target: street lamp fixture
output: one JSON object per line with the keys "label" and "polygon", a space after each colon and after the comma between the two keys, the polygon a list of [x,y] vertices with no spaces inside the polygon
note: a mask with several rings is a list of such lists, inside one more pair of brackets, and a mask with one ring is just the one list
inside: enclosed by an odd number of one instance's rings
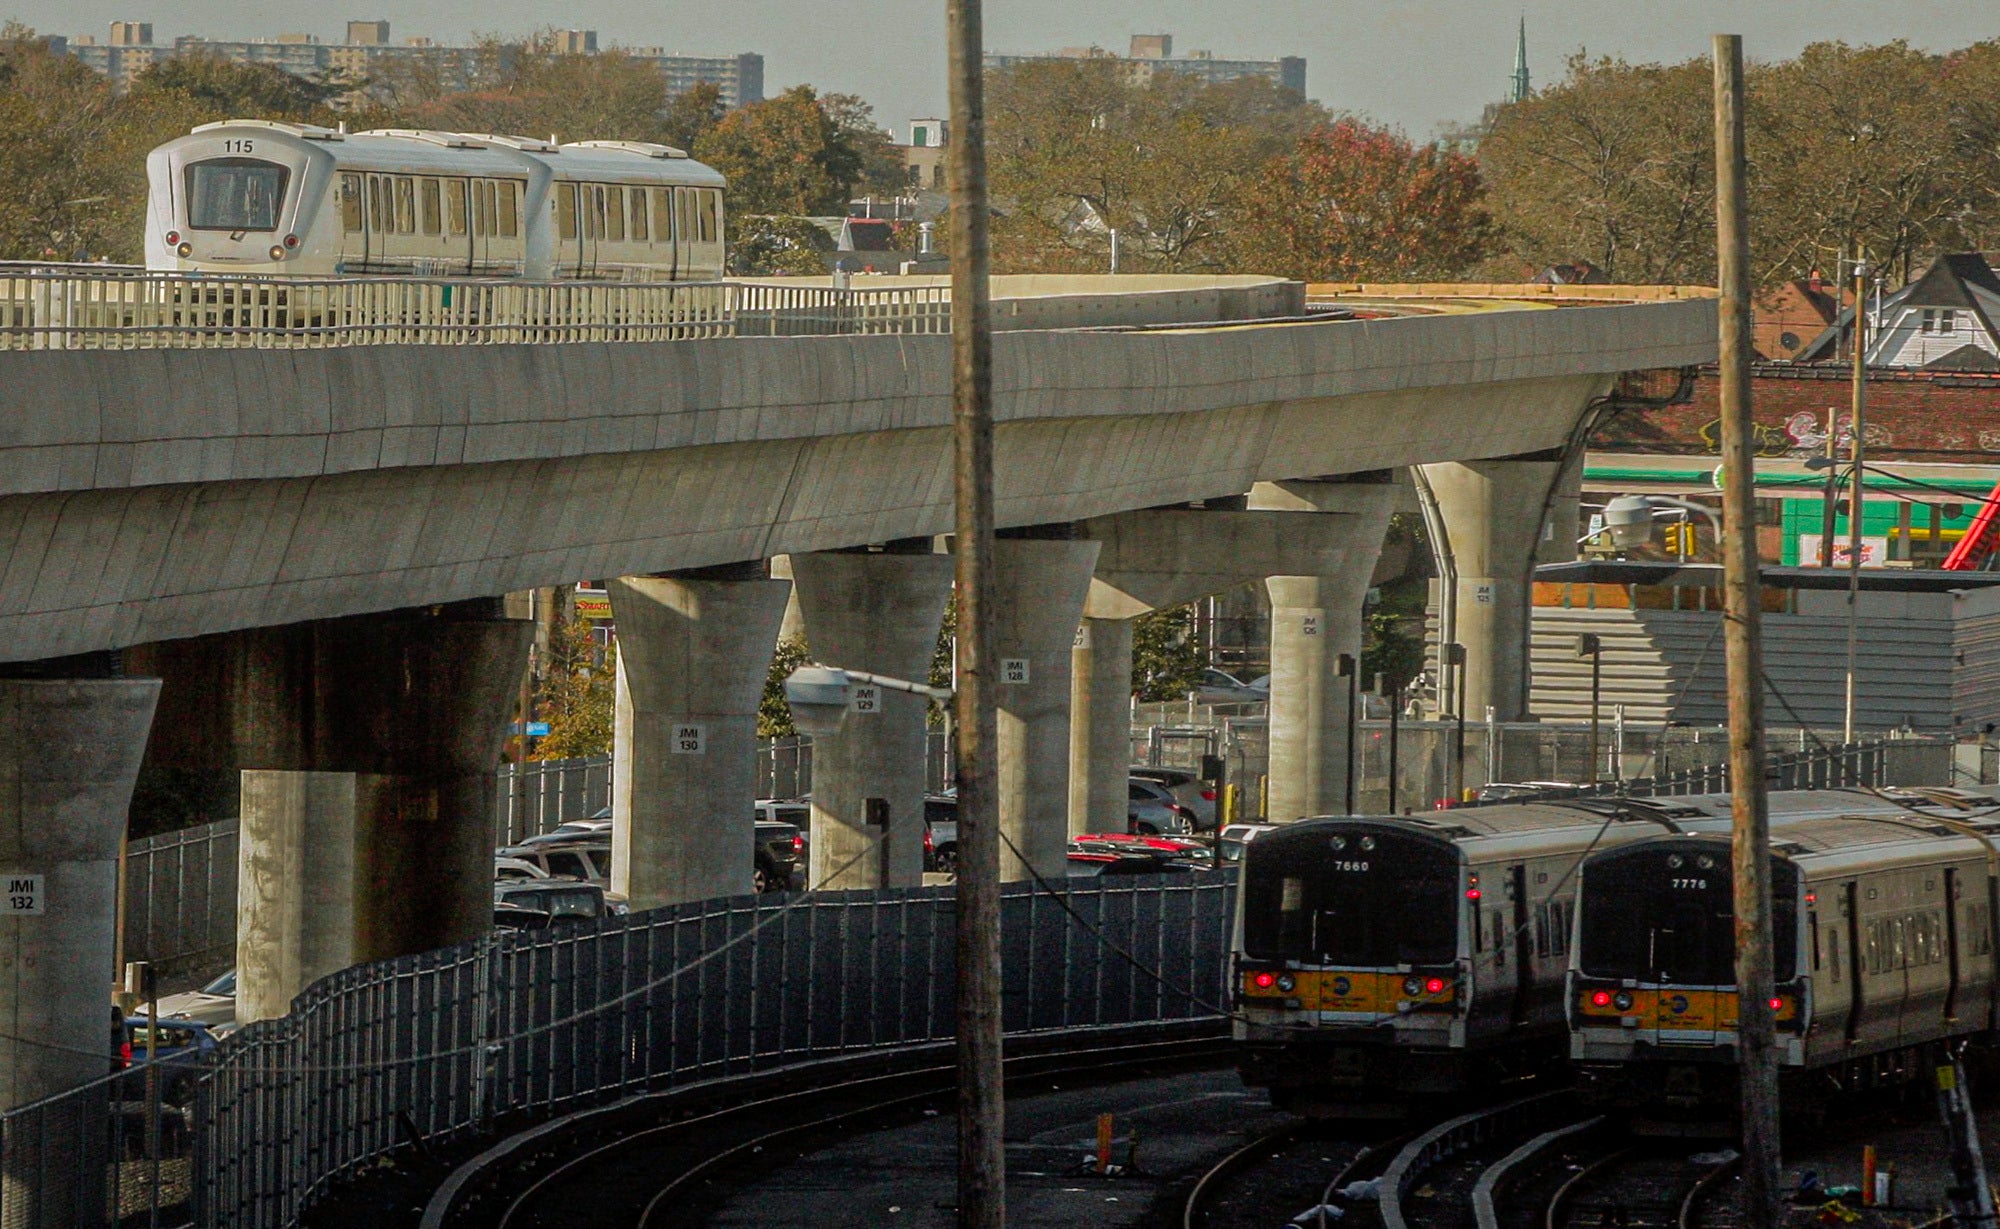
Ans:
{"label": "street lamp fixture", "polygon": [[1625,495],[1610,499],[1603,513],[1605,529],[1617,549],[1628,550],[1645,544],[1652,539],[1655,514],[1665,511],[1677,511],[1698,514],[1709,522],[1719,544],[1722,536],[1721,523],[1715,509],[1695,501],[1656,495]]}
{"label": "street lamp fixture", "polygon": [[794,726],[809,737],[828,737],[838,734],[853,706],[855,683],[927,697],[944,707],[948,719],[954,693],[950,690],[867,672],[846,670],[813,663],[796,668],[785,680],[784,687]]}

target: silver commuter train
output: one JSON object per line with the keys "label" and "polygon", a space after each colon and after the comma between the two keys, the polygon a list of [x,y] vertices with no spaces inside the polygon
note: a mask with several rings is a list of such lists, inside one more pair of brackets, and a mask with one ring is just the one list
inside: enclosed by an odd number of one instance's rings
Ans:
{"label": "silver commuter train", "polygon": [[[1260,831],[1243,849],[1232,972],[1238,1062],[1247,1084],[1269,1088],[1277,1105],[1310,1114],[1345,1116],[1408,1109],[1412,1098],[1483,1091],[1554,1067],[1566,1053],[1616,1065],[1629,1056],[1582,1049],[1571,1029],[1603,1026],[1577,1017],[1600,990],[1613,1007],[1622,989],[1577,976],[1570,957],[1578,930],[1589,945],[1594,929],[1577,920],[1580,874],[1631,851],[1728,831],[1731,801],[1726,793],[1662,798],[1584,798],[1507,804],[1409,816],[1306,819]],[[1898,802],[1855,790],[1774,792],[1769,803],[1775,831],[1867,818],[1872,830],[1894,833],[1925,822]],[[1912,792],[1900,802],[1947,816],[1992,805],[1992,790]],[[1638,915],[1635,901],[1608,903],[1605,916]],[[1990,913],[1970,913],[1963,934],[1982,933]],[[1720,844],[1726,910],[1726,836],[1709,835]],[[1968,978],[1956,1002],[1969,1005],[1973,992]],[[1585,1072],[1601,1085],[1606,1072]],[[1992,961],[1990,938],[1980,958]]]}
{"label": "silver commuter train", "polygon": [[[1995,905],[2000,902],[2000,821],[1993,789],[1905,791],[1900,806],[1863,793],[1772,794],[1776,1046],[1787,1110],[1809,1118],[1824,1112],[1836,1093],[1925,1077],[1942,1050],[1965,1040],[1990,1038],[2000,1026],[2000,964],[1994,941]],[[1577,938],[1569,979],[1570,1050],[1585,1097],[1659,1121],[1691,1121],[1724,1128],[1735,1111],[1737,1006],[1728,825],[1718,820],[1591,855],[1579,870]],[[1796,807],[1793,796],[1832,805]]]}
{"label": "silver commuter train", "polygon": [[145,240],[147,267],[161,271],[297,276],[371,275],[517,277],[528,279],[713,281],[723,274],[723,175],[672,147],[635,142],[593,141],[559,144],[518,137],[407,130],[353,132],[255,119],[205,124],[153,150],[148,159],[149,193]]}

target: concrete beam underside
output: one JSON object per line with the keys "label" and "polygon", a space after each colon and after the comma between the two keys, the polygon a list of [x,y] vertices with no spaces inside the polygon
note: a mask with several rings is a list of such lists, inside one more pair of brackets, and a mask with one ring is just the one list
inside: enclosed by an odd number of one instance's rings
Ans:
{"label": "concrete beam underside", "polygon": [[[589,576],[650,573],[950,532],[952,516],[949,429],[931,427],[518,461],[409,468],[256,482],[212,482],[0,499],[0,659],[38,659],[102,648],[531,589]],[[997,432],[997,502],[1001,526],[1067,521],[1244,491],[1259,480],[1388,468],[1419,462],[1517,454],[1560,445],[1604,378],[1572,375],[1443,390],[1419,389],[1178,412],[1004,422]]]}
{"label": "concrete beam underside", "polygon": [[610,596],[619,636],[613,779],[612,888],[627,895],[633,910],[748,894],[753,889],[756,717],[791,583],[767,579],[732,580],[633,576],[610,582]]}

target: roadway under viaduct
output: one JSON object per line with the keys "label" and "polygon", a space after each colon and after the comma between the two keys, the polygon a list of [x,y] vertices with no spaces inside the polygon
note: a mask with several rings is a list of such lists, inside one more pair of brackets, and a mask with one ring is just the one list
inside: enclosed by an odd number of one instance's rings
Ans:
{"label": "roadway under viaduct", "polygon": [[[738,893],[750,876],[754,709],[792,587],[817,657],[907,677],[923,671],[951,586],[938,539],[951,531],[948,337],[876,334],[554,344],[51,350],[3,355],[9,410],[0,422],[0,875],[42,876],[40,915],[0,915],[0,1109],[100,1076],[117,855],[135,774],[144,760],[243,771],[242,1009],[276,1015],[305,983],[342,965],[455,943],[489,923],[489,790],[530,634],[502,595],[587,578],[610,578],[619,639],[615,880],[637,907]],[[1529,310],[1394,309],[1392,318],[1304,321],[1294,287],[1269,323],[1151,326],[1010,331],[995,338],[1001,658],[1025,663],[1020,683],[1002,689],[1003,818],[1011,875],[1060,870],[1071,827],[1122,809],[1131,617],[1252,579],[1273,594],[1272,813],[1339,810],[1346,748],[1333,662],[1360,647],[1360,605],[1403,470],[1423,466],[1485,620],[1462,619],[1477,704],[1519,709],[1528,562],[1543,534],[1551,486],[1578,421],[1622,372],[1696,364],[1715,353],[1714,305],[1690,300]],[[919,873],[922,706],[896,697],[817,751],[812,875],[831,886],[912,883]],[[859,812],[865,797],[889,797],[896,822],[879,857]]]}

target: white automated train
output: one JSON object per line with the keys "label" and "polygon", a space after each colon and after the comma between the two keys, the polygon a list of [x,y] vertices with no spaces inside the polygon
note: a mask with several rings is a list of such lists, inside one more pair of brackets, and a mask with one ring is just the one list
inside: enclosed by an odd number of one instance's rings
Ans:
{"label": "white automated train", "polygon": [[151,270],[281,276],[418,275],[554,279],[710,281],[723,274],[723,175],[672,147],[637,142],[591,141],[559,144],[519,137],[408,130],[351,133],[294,123],[239,120],[206,124],[150,153],[145,257]]}

